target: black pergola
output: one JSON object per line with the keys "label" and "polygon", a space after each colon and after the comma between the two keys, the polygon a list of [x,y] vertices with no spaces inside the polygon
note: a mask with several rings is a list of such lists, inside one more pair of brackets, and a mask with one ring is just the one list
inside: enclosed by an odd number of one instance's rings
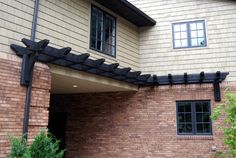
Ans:
{"label": "black pergola", "polygon": [[220,89],[219,83],[223,81],[229,73],[217,71],[216,73],[207,73],[201,72],[198,74],[189,74],[185,73],[182,75],[175,75],[169,74],[166,76],[160,76],[148,74],[143,74],[139,71],[133,71],[128,67],[124,68],[120,68],[118,63],[110,64],[106,64],[104,58],[98,59],[97,60],[89,59],[89,54],[87,53],[82,54],[78,55],[70,53],[71,49],[70,47],[67,47],[60,49],[48,46],[50,40],[43,40],[38,42],[34,42],[30,40],[26,39],[22,39],[22,41],[26,47],[21,46],[13,44],[11,46],[18,56],[23,57],[22,65],[21,78],[21,85],[28,85],[31,79],[31,76],[35,61],[39,61],[44,63],[48,63],[70,68],[77,70],[86,72],[110,78],[121,81],[126,82],[140,86],[158,86],[165,85],[188,84],[193,84],[214,83],[214,93],[216,102],[221,100]]}

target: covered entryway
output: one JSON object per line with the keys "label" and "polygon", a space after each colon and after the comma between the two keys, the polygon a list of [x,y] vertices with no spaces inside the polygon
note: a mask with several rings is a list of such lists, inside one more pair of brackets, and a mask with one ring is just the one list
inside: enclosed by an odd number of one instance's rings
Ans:
{"label": "covered entryway", "polygon": [[[106,135],[111,132],[109,129],[115,126],[113,118],[115,115],[119,114],[120,110],[124,110],[126,105],[125,103],[126,97],[132,96],[136,92],[138,87],[127,83],[124,83],[107,78],[59,66],[50,65],[51,75],[52,75],[51,86],[52,84],[51,90],[49,114],[49,124],[48,126],[49,130],[56,138],[61,140],[61,148],[66,149],[66,157],[77,157],[77,155],[86,155],[89,151],[88,145],[94,145],[94,150],[98,153],[98,145],[94,142],[101,142],[96,139],[102,139],[102,135]],[[119,107],[112,107],[111,101],[116,100],[120,102],[120,95],[117,95],[118,98],[114,98],[114,94],[119,94],[125,94],[122,99],[124,103]],[[110,101],[106,100],[110,97]],[[90,154],[95,154],[91,152]]]}

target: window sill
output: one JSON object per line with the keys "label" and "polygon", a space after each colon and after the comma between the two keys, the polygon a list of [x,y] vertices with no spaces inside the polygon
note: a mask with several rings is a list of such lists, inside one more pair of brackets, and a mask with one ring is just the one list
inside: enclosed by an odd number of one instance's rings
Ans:
{"label": "window sill", "polygon": [[213,140],[213,138],[214,140],[213,135],[177,135],[177,140]]}
{"label": "window sill", "polygon": [[118,62],[115,56],[114,57],[110,55],[109,55],[99,52],[96,51],[91,49],[87,49],[87,52],[90,53],[100,56],[106,59],[111,60],[114,62]]}
{"label": "window sill", "polygon": [[173,52],[177,51],[181,51],[192,50],[196,50],[209,49],[208,45],[204,46],[196,47],[186,47],[174,48],[172,45],[172,50]]}

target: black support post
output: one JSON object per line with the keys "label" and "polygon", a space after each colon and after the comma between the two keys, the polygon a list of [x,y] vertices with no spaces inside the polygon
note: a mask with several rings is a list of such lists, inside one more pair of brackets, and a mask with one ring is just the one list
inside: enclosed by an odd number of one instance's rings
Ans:
{"label": "black support post", "polygon": [[214,92],[215,101],[220,102],[221,100],[221,95],[220,84],[219,80],[220,80],[221,73],[222,72],[218,71],[217,70],[215,80],[213,84]]}
{"label": "black support post", "polygon": [[221,93],[219,81],[215,81],[213,84],[214,90],[214,97],[216,102],[220,102],[221,100]]}

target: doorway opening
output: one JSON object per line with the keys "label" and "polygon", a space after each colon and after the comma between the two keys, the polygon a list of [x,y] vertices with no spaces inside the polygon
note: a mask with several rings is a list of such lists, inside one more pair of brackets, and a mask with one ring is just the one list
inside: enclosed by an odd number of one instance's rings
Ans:
{"label": "doorway opening", "polygon": [[63,150],[64,150],[66,146],[66,141],[65,143],[66,139],[65,140],[66,132],[66,127],[67,113],[65,112],[50,112],[49,115],[49,119],[48,128],[50,133],[58,140],[60,140],[60,149]]}

